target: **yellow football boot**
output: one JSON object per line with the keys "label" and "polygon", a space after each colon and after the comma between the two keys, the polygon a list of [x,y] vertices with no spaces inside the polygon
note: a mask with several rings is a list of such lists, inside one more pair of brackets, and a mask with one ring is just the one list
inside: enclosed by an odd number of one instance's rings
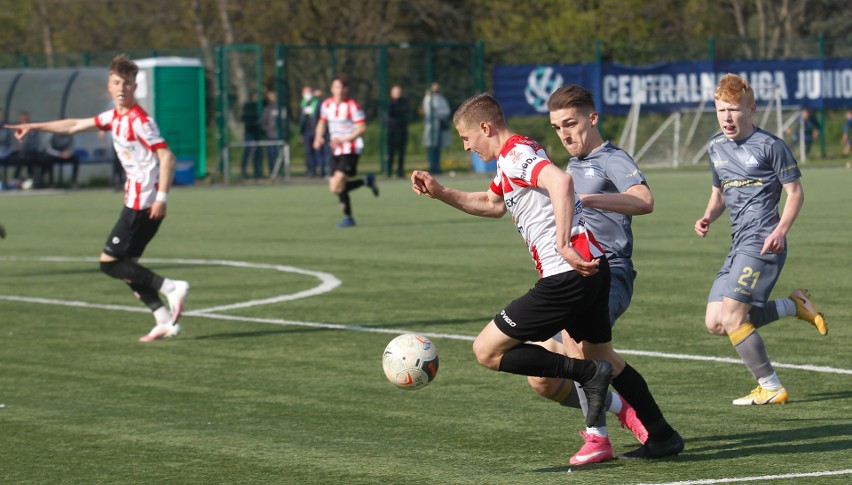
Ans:
{"label": "yellow football boot", "polygon": [[796,317],[810,323],[818,330],[821,335],[825,336],[828,332],[828,328],[823,314],[817,311],[811,299],[808,289],[798,288],[791,293],[790,298],[796,303]]}
{"label": "yellow football boot", "polygon": [[741,398],[731,401],[735,405],[754,405],[777,404],[785,404],[788,400],[788,393],[783,386],[776,390],[768,390],[759,385],[749,394]]}

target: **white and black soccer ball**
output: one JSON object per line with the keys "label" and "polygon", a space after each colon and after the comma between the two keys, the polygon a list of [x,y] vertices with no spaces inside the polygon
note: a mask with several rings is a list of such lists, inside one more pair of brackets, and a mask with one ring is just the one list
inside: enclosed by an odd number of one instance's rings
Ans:
{"label": "white and black soccer ball", "polygon": [[410,390],[418,390],[428,385],[436,377],[439,362],[437,348],[428,338],[413,334],[404,334],[396,337],[385,348],[383,356],[383,368],[386,376],[391,383],[403,389]]}

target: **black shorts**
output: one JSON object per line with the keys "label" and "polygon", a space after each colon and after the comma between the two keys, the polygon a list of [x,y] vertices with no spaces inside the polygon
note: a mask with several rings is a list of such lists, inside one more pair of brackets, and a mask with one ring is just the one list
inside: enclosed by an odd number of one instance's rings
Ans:
{"label": "black shorts", "polygon": [[104,247],[104,253],[120,259],[140,258],[147,245],[156,234],[163,219],[154,220],[149,218],[150,209],[142,210],[135,210],[124,206],[120,216],[108,238]]}
{"label": "black shorts", "polygon": [[350,177],[357,175],[357,169],[359,158],[359,154],[345,154],[341,155],[333,156],[332,161],[332,173],[335,171],[340,171]]}
{"label": "black shorts", "polygon": [[586,341],[597,344],[611,342],[611,330],[608,304],[610,289],[610,269],[605,257],[600,259],[599,271],[594,276],[584,277],[573,271],[542,278],[523,296],[512,302],[496,315],[494,320],[499,329],[508,336],[521,341],[542,341],[565,329],[576,342]]}

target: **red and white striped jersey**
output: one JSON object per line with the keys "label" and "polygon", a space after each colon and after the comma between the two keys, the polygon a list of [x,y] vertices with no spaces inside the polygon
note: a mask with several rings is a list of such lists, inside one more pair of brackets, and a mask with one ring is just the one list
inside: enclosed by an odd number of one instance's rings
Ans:
{"label": "red and white striped jersey", "polygon": [[166,142],[161,136],[157,125],[139,105],[135,106],[122,116],[114,109],[101,113],[95,117],[95,123],[100,130],[111,131],[115,150],[126,174],[125,193],[125,206],[135,210],[144,210],[150,208],[154,202],[159,185],[159,161],[155,152],[161,148],[169,148]]}
{"label": "red and white striped jersey", "polygon": [[[506,207],[512,215],[518,231],[524,239],[541,278],[574,270],[557,250],[556,239],[556,222],[550,197],[547,190],[538,187],[538,177],[542,169],[551,163],[542,147],[535,140],[514,134],[503,147],[497,159],[497,173],[491,184],[490,190],[503,197]],[[586,226],[582,216],[582,206],[579,196],[574,192],[575,204],[571,230],[571,244],[587,260],[602,256],[603,252]]]}
{"label": "red and white striped jersey", "polygon": [[[358,123],[365,123],[366,120],[364,112],[357,102],[350,98],[345,99],[340,102],[336,102],[332,96],[323,101],[320,111],[320,120],[327,123],[328,131],[331,138],[337,138],[350,136],[354,131]],[[348,154],[360,154],[364,146],[363,140],[360,136],[353,140],[342,144],[334,149],[333,154],[336,156]]]}

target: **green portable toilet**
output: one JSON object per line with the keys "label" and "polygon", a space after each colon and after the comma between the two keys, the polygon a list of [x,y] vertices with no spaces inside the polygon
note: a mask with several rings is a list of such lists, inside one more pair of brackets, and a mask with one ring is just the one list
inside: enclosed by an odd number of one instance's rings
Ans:
{"label": "green portable toilet", "polygon": [[204,66],[199,59],[176,57],[160,57],[136,60],[138,67],[136,98],[140,106],[155,119],[163,136],[176,156],[177,162],[174,184],[179,185],[186,185],[194,183],[195,177],[206,177],[205,84]]}

